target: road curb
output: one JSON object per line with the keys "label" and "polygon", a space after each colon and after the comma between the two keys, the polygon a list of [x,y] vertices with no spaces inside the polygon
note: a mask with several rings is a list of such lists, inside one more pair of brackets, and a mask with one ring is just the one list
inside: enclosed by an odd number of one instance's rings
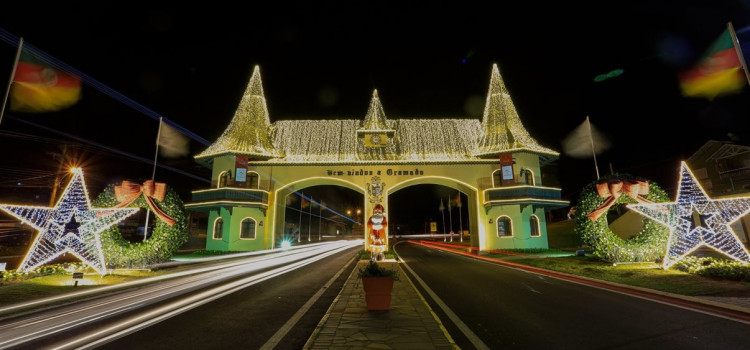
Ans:
{"label": "road curb", "polygon": [[639,297],[651,299],[649,295],[656,296],[698,304],[739,312],[748,315],[744,318],[750,322],[750,307],[745,307],[712,300],[703,299],[699,297],[688,296],[641,287],[629,285],[582,276],[526,265],[511,262],[493,258],[470,254],[443,247],[426,243],[409,240],[408,242],[433,248],[479,260],[495,263],[528,271],[548,276],[561,278],[576,283],[582,283],[594,287],[598,287]]}

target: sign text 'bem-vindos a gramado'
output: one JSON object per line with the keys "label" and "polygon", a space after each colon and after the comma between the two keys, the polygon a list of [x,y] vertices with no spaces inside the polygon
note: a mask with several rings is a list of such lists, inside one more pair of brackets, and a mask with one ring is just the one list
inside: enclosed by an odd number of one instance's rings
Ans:
{"label": "sign text 'bem-vindos a gramado'", "polygon": [[331,170],[326,171],[328,176],[369,176],[376,175],[399,176],[420,176],[424,175],[424,171],[417,168],[410,169],[406,168],[389,168],[385,170],[375,170],[353,169],[345,171]]}

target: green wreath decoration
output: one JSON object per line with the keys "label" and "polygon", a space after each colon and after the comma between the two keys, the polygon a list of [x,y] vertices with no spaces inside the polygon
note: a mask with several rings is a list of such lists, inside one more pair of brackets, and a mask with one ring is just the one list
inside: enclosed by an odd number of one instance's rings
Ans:
{"label": "green wreath decoration", "polygon": [[[636,178],[628,174],[615,174],[603,177],[599,180],[590,183],[584,187],[579,197],[575,217],[575,233],[581,237],[582,241],[592,249],[593,255],[605,261],[612,262],[635,262],[658,261],[664,257],[666,247],[669,234],[669,228],[644,216],[642,229],[638,234],[628,239],[623,239],[613,233],[608,226],[606,214],[601,216],[594,222],[586,216],[599,207],[606,199],[599,196],[596,189],[596,185],[611,180],[636,180]],[[652,181],[648,181],[649,191],[644,198],[653,202],[668,202],[669,198],[665,191]],[[624,192],[613,204],[610,209],[623,204],[634,204],[638,202]]]}
{"label": "green wreath decoration", "polygon": [[[101,243],[107,267],[132,268],[136,267],[141,268],[153,264],[168,261],[181,246],[188,241],[187,228],[187,214],[183,202],[175,191],[168,187],[163,201],[154,200],[161,210],[171,217],[175,219],[174,225],[170,226],[162,220],[155,218],[156,222],[151,237],[145,242],[134,243],[124,239],[117,225],[112,226],[101,233]],[[114,194],[114,184],[110,184],[104,190],[92,203],[94,207],[113,207],[119,203]],[[142,195],[127,207],[136,207],[150,210],[146,201]]]}

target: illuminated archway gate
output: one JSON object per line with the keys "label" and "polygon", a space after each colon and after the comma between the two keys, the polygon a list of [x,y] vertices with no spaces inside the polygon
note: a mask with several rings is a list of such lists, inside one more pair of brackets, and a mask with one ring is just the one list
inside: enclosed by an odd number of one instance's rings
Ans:
{"label": "illuminated archway gate", "polygon": [[[278,247],[283,236],[287,195],[306,187],[321,185],[339,185],[364,194],[364,223],[377,205],[383,206],[388,214],[388,195],[402,188],[418,184],[437,184],[456,189],[468,196],[470,243],[481,250],[548,247],[546,231],[546,210],[569,205],[567,201],[560,200],[560,189],[542,186],[541,167],[555,159],[559,154],[538,144],[525,130],[495,64],[493,68],[483,120],[463,119],[387,119],[376,90],[364,119],[270,121],[258,66],[254,70],[245,93],[230,124],[216,142],[196,156],[196,160],[212,168],[212,188],[193,191],[193,201],[186,205],[190,210],[208,212],[207,250],[258,250]],[[365,234],[366,249],[373,251],[386,249],[388,242],[382,245],[372,244],[367,228]],[[256,235],[247,240],[248,225],[254,225]]]}

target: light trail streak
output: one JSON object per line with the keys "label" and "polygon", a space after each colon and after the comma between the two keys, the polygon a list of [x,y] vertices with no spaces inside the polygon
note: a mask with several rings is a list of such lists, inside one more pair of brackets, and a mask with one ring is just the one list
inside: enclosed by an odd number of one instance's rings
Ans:
{"label": "light trail streak", "polygon": [[[0,308],[0,315],[15,310],[33,307],[58,301],[69,299],[76,299],[85,296],[151,283],[184,276],[198,274],[222,269],[245,264],[252,261],[243,260],[239,262],[234,262],[174,273],[162,276],[151,277],[113,285],[105,286],[77,292],[69,293],[52,297],[39,299],[7,306]],[[202,262],[216,260],[222,260],[234,258],[241,256],[251,256],[260,255],[259,261],[276,257],[265,257],[271,254],[280,254],[284,255],[301,253],[315,249],[321,244],[331,244],[329,243],[314,243],[283,250],[279,249],[254,252],[225,255],[218,257],[202,258],[198,258],[193,261]],[[185,260],[172,259],[176,261],[183,261]]]}
{"label": "light trail streak", "polygon": [[[186,298],[139,316],[134,317],[111,327],[52,349],[54,350],[69,349],[73,346],[77,349],[91,349],[121,337],[192,309],[252,285],[294,270],[350,248],[355,245],[346,245],[319,255],[310,257],[290,265],[278,268],[215,288],[193,296]],[[76,347],[75,346],[102,335],[106,336],[90,343]]]}
{"label": "light trail streak", "polygon": [[170,283],[147,286],[140,289],[111,296],[104,299],[84,302],[71,306],[61,308],[56,311],[21,321],[0,326],[4,339],[0,341],[0,349],[16,346],[78,327],[89,325],[101,320],[145,307],[158,302],[170,299],[250,273],[274,267],[274,269],[222,285],[176,301],[159,308],[121,322],[117,324],[62,345],[62,348],[104,336],[109,341],[196,307],[248,286],[296,269],[331,255],[361,244],[361,241],[340,241],[338,242],[309,245],[305,248],[268,255],[200,269],[204,273],[188,272],[178,273],[185,278],[176,278],[172,276],[160,276],[153,281],[174,278]]}

